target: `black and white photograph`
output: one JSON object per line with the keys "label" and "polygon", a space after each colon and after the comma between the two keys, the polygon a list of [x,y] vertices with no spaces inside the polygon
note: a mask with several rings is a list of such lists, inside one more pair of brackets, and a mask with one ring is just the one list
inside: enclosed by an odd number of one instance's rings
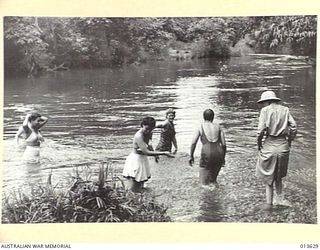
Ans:
{"label": "black and white photograph", "polygon": [[184,222],[193,223],[250,223],[317,224],[316,119],[316,75],[317,15],[198,16],[171,17],[19,16],[3,16],[3,151],[2,174],[2,224],[161,222],[166,223]]}

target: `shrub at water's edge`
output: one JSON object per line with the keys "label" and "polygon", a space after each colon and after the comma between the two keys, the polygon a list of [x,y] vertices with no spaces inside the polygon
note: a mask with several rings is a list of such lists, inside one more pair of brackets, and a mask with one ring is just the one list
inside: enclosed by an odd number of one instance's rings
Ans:
{"label": "shrub at water's edge", "polygon": [[231,56],[240,56],[247,53],[285,53],[308,56],[314,58],[316,53],[317,21],[317,16],[268,16],[246,17],[192,17],[174,18],[170,17],[156,18],[122,18],[78,17],[69,18],[55,17],[4,17],[4,70],[6,75],[15,75],[21,73],[35,76],[45,72],[52,72],[77,68],[85,68],[112,67],[130,64],[139,64],[149,60],[163,60],[173,58],[177,60],[183,60],[193,58],[227,58]]}
{"label": "shrub at water's edge", "polygon": [[78,177],[74,183],[69,188],[64,191],[55,190],[51,183],[51,176],[49,176],[47,186],[35,189],[29,196],[21,193],[5,197],[3,201],[2,219],[2,223],[57,223],[80,222],[166,222],[171,220],[166,214],[166,207],[156,203],[151,193],[133,193],[127,190],[123,187],[115,187],[114,183],[106,185],[105,175],[103,164],[100,169],[98,182],[88,181]]}

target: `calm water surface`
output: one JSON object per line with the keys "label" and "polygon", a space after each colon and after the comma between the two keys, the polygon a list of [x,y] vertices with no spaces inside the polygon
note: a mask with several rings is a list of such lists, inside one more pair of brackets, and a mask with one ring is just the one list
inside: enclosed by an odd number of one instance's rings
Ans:
{"label": "calm water surface", "polygon": [[[145,116],[154,116],[159,123],[165,119],[165,110],[169,107],[174,107],[178,113],[175,121],[179,148],[178,159],[185,163],[185,156],[189,151],[190,140],[195,129],[201,120],[203,109],[213,108],[216,113],[216,119],[223,127],[227,136],[228,152],[227,165],[231,165],[231,170],[246,164],[254,168],[256,152],[256,130],[260,108],[256,102],[264,90],[273,89],[281,99],[283,104],[289,107],[293,116],[297,122],[299,132],[293,146],[290,160],[291,176],[288,176],[289,182],[312,191],[310,198],[315,199],[316,181],[316,138],[315,115],[315,69],[305,63],[303,59],[272,55],[255,55],[241,58],[232,58],[227,61],[204,60],[177,62],[157,62],[114,69],[75,70],[57,73],[36,78],[13,78],[5,79],[4,90],[4,190],[23,190],[46,181],[48,174],[52,171],[54,184],[63,186],[66,181],[64,177],[73,175],[75,165],[88,164],[94,167],[97,163],[111,159],[116,173],[120,172],[126,156],[130,153],[133,134],[138,130],[141,118]],[[20,163],[22,151],[16,150],[14,143],[14,135],[24,118],[26,113],[35,109],[50,119],[42,131],[45,141],[41,146],[41,167],[27,166]],[[184,168],[185,178],[192,178],[194,187],[183,187],[183,181],[175,187],[177,194],[188,191],[190,202],[200,206],[186,210],[185,204],[176,202],[171,215],[177,219],[187,215],[198,215],[196,220],[219,221],[212,206],[226,210],[217,199],[213,200],[204,195],[198,195],[196,169]],[[165,190],[171,190],[167,185],[165,176],[155,176],[152,182],[153,188],[161,187]],[[180,173],[172,170],[173,179],[180,179]],[[154,144],[158,143],[159,131],[154,132]],[[196,153],[197,158],[201,148],[199,144]],[[227,174],[227,170],[221,173],[222,177]],[[232,216],[232,212],[228,211],[226,216]]]}

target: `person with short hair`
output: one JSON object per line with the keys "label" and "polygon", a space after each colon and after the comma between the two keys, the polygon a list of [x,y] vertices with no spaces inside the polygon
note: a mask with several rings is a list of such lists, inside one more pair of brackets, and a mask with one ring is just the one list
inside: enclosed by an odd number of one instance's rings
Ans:
{"label": "person with short hair", "polygon": [[162,124],[160,124],[155,127],[160,128],[161,128],[159,144],[157,145],[156,150],[161,151],[167,151],[171,152],[172,150],[172,145],[173,145],[175,149],[174,148],[173,154],[175,154],[176,153],[178,149],[176,137],[176,133],[173,121],[175,117],[176,112],[171,108],[169,108],[166,112],[166,121]]}
{"label": "person with short hair", "polygon": [[282,178],[286,176],[288,167],[289,155],[292,140],[294,139],[297,133],[296,123],[290,113],[289,108],[279,104],[280,100],[273,91],[268,90],[262,93],[261,97],[257,102],[264,105],[264,106],[261,110],[259,118],[258,133],[257,141],[259,153],[256,168],[256,173],[258,177],[261,177],[266,186],[266,203],[264,207],[267,210],[272,208],[273,202],[273,186],[275,186],[276,195],[275,199],[275,203],[283,205],[289,205],[289,202],[285,200],[282,195]]}
{"label": "person with short hair", "polygon": [[206,109],[203,113],[204,122],[200,126],[197,130],[192,140],[190,151],[190,158],[189,163],[191,166],[194,162],[194,153],[199,137],[202,143],[199,176],[201,185],[206,185],[213,184],[215,188],[217,181],[217,177],[225,160],[226,150],[226,146],[225,135],[223,131],[218,123],[214,122],[214,111],[211,109]]}
{"label": "person with short hair", "polygon": [[139,192],[143,189],[144,184],[151,176],[149,163],[148,156],[157,156],[164,155],[168,157],[175,157],[168,151],[161,152],[159,151],[153,151],[152,147],[150,147],[149,142],[152,136],[152,132],[155,127],[156,123],[154,117],[144,117],[141,122],[141,128],[135,133],[133,140],[133,150],[126,159],[122,175],[129,180],[129,189],[135,192]]}
{"label": "person with short hair", "polygon": [[22,125],[18,130],[15,136],[16,144],[17,146],[21,146],[19,141],[21,137],[24,138],[26,146],[23,156],[23,160],[27,163],[40,163],[40,143],[44,141],[44,139],[40,132],[40,128],[44,126],[48,122],[48,118],[43,116],[37,112],[34,112],[27,114]]}

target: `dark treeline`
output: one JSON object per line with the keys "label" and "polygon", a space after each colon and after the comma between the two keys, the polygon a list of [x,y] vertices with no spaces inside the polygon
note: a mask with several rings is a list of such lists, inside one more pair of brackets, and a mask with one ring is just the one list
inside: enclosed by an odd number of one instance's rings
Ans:
{"label": "dark treeline", "polygon": [[71,18],[49,17],[4,17],[4,58],[6,75],[23,73],[32,75],[36,75],[42,72],[80,68],[111,67],[134,63],[142,63],[148,60],[161,60],[169,58],[179,59],[186,59],[210,57],[225,58],[234,55],[242,55],[241,47],[245,46],[253,52],[294,54],[315,57],[316,45],[316,33],[317,21],[316,16],[274,16],[270,17],[213,17],[199,18],[195,17],[181,18],[95,18],[81,17]]}

